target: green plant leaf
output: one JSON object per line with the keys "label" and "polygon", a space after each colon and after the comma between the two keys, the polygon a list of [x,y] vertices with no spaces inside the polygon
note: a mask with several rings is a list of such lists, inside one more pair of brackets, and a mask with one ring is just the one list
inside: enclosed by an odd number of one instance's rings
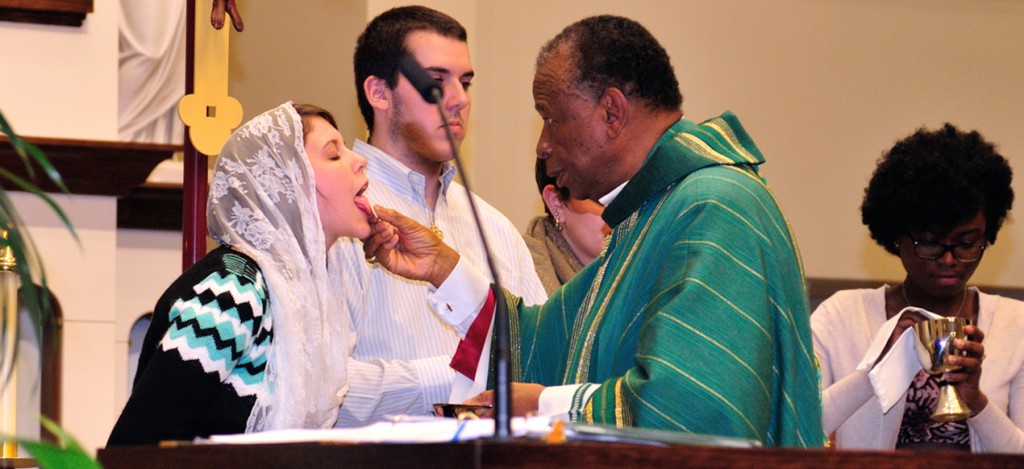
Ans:
{"label": "green plant leaf", "polygon": [[59,173],[42,151],[34,144],[27,141],[21,140],[22,144],[22,149],[28,152],[33,158],[35,162],[39,165],[50,180],[62,193],[70,193],[65,185],[62,178]]}
{"label": "green plant leaf", "polygon": [[[46,283],[46,276],[42,263],[36,255],[36,249],[27,233],[23,233],[24,224],[7,195],[7,189],[0,183],[0,228],[7,232],[7,239],[0,243],[3,247],[9,246],[15,260],[14,271],[19,277],[21,300],[35,324],[41,324],[53,311]],[[58,172],[38,147],[15,134],[10,124],[0,111],[0,132],[8,137],[16,153],[21,159],[30,178],[34,178],[33,161],[41,167],[48,178],[64,193],[68,192]],[[57,203],[36,185],[18,176],[5,168],[0,167],[0,182],[9,181],[21,189],[40,198],[52,209],[72,235],[76,242],[81,246],[80,240],[67,216]],[[9,327],[14,329],[16,341],[18,332],[14,324],[7,324],[6,315],[0,315],[0,332],[4,337]],[[17,356],[17,347],[8,358],[5,349],[0,349],[0,363],[13,362]],[[0,376],[0,387],[7,385],[8,376]]]}
{"label": "green plant leaf", "polygon": [[[38,283],[44,288],[46,287],[45,269],[35,255],[36,249],[31,239],[24,236],[20,228],[24,225],[19,215],[4,192],[0,190],[0,219],[3,223],[0,227],[7,230],[8,236],[6,240],[0,240],[0,246],[5,245],[10,246],[15,260],[14,272],[19,276],[22,286],[32,290],[34,285]],[[36,292],[28,290],[25,302],[30,311],[41,317],[41,310],[49,310],[48,302],[38,300]]]}
{"label": "green plant leaf", "polygon": [[[9,180],[26,192],[28,192],[42,199],[52,209],[72,235],[75,240],[80,243],[78,236],[66,214],[59,206],[56,202],[38,187],[30,182],[3,168],[0,168],[0,176]],[[0,191],[0,193],[6,200],[6,191]],[[24,226],[19,223],[17,226]],[[8,230],[12,229],[8,226]]]}
{"label": "green plant leaf", "polygon": [[69,192],[63,182],[62,178],[59,173],[38,147],[34,144],[25,140],[14,132],[11,126],[4,116],[0,111],[0,132],[8,137],[15,151],[25,164],[26,170],[30,178],[34,178],[34,171],[30,162],[29,155],[41,167],[48,177],[62,192],[67,193]]}
{"label": "green plant leaf", "polygon": [[[12,127],[0,111],[0,133],[7,136],[17,155],[21,158],[30,179],[34,179],[33,161],[41,167],[46,175],[60,191],[66,194],[69,192],[59,173],[49,160],[36,145],[25,140],[14,132]],[[33,194],[43,199],[58,216],[77,242],[80,240],[66,215],[60,207],[36,185],[17,176],[4,168],[0,168],[0,175],[19,186],[25,191]],[[0,195],[5,194],[5,190],[0,185]]]}
{"label": "green plant leaf", "polygon": [[102,469],[101,465],[87,453],[75,439],[54,422],[44,417],[40,417],[43,426],[57,437],[58,444],[27,440],[15,438],[7,441],[15,441],[31,454],[41,469]]}
{"label": "green plant leaf", "polygon": [[[30,239],[25,239],[20,229],[24,225],[4,191],[0,192],[0,227],[7,230],[7,240],[0,238],[0,248],[9,246],[15,260],[13,271],[0,273],[4,277],[16,276],[18,284],[25,287],[21,291],[21,304],[28,309],[34,323],[41,322],[53,312],[48,296],[42,295],[37,285],[46,286],[45,270],[34,255],[35,249]],[[11,363],[17,359],[17,348],[13,348],[13,353],[8,354],[6,349],[0,349],[0,363]],[[7,314],[0,314],[0,334],[12,329],[18,331],[16,325],[8,323]],[[0,379],[0,388],[6,386],[10,377],[5,373]],[[8,282],[16,279],[0,277],[0,281]],[[9,290],[16,291],[17,285]],[[5,370],[12,371],[8,366]]]}
{"label": "green plant leaf", "polygon": [[34,177],[33,171],[29,163],[25,142],[21,137],[17,135],[1,112],[0,113],[0,132],[9,138],[12,146],[23,162],[27,167],[30,177]]}

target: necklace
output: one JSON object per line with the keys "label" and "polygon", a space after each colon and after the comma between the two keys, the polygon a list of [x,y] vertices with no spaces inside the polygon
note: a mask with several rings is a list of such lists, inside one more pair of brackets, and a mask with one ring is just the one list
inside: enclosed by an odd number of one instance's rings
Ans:
{"label": "necklace", "polygon": [[[968,289],[964,288],[963,296],[959,307],[954,317],[959,317],[963,311],[966,301],[967,294],[967,290]],[[906,302],[907,306],[914,307],[908,297],[906,285],[904,284],[901,291]]]}
{"label": "necklace", "polygon": [[435,211],[428,209],[428,214],[430,218],[430,223],[429,230],[434,233],[434,235],[438,237],[438,239],[443,240],[444,238],[444,234],[442,230],[436,225],[435,220]]}

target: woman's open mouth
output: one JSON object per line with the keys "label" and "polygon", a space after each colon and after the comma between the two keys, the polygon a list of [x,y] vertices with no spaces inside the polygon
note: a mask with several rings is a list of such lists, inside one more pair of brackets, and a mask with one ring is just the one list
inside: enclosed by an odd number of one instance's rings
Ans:
{"label": "woman's open mouth", "polygon": [[368,187],[369,183],[367,182],[357,193],[354,199],[354,202],[358,209],[364,213],[371,222],[371,223],[376,222],[376,214],[369,199],[363,195]]}

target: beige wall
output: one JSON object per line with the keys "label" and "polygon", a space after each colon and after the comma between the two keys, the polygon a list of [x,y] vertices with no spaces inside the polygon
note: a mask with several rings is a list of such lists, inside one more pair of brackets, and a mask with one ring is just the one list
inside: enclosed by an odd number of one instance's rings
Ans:
{"label": "beige wall", "polygon": [[[478,1],[478,36],[470,40],[475,49],[474,128],[478,142],[477,170],[472,174],[477,190],[521,227],[541,207],[532,182],[532,163],[539,122],[532,109],[530,85],[533,59],[540,45],[571,22],[592,14],[608,13],[629,16],[646,25],[669,51],[680,79],[686,116],[699,121],[729,109],[737,113],[768,158],[764,170],[796,233],[809,277],[900,280],[902,271],[897,261],[873,244],[859,221],[859,201],[876,159],[896,139],[923,125],[934,127],[948,121],[966,128],[976,128],[998,145],[1019,173],[1013,187],[1024,198],[1024,59],[1024,2],[1001,0],[910,0],[898,2],[879,0],[735,0],[711,2],[670,0],[627,2],[602,0],[560,1],[521,0],[516,2]],[[1024,224],[1009,222],[972,281],[978,283],[1021,287],[1024,281]]]}
{"label": "beige wall", "polygon": [[246,0],[238,6],[242,12],[246,27],[244,32],[231,34],[230,45],[229,94],[240,100],[244,110],[243,122],[288,100],[319,105],[333,112],[348,145],[355,136],[361,137],[364,126],[360,117],[353,87],[352,53],[356,39],[366,22],[366,2],[362,0],[304,0],[300,2],[285,2],[277,0]]}
{"label": "beige wall", "polygon": [[81,28],[0,22],[0,108],[18,132],[24,135],[68,138],[117,140],[118,28],[119,0],[94,0],[94,13],[89,14]]}

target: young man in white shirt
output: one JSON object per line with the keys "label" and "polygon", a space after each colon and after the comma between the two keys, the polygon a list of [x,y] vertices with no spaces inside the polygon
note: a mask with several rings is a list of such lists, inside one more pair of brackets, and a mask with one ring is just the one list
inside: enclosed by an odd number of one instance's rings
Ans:
{"label": "young man in white shirt", "polygon": [[[443,88],[442,102],[456,145],[460,145],[466,134],[471,101],[469,89],[474,75],[463,26],[447,15],[418,5],[388,10],[371,21],[358,40],[354,59],[357,91],[361,111],[371,133],[367,142],[356,141],[353,150],[369,159],[367,171],[371,183],[366,194],[374,204],[396,209],[430,228],[482,272],[488,272],[487,261],[470,209],[466,189],[456,182],[452,151],[435,105],[426,103],[396,66],[403,55],[410,53]],[[448,367],[461,336],[439,319],[427,303],[428,283],[405,280],[372,263],[363,261],[360,241],[340,242],[339,254],[346,255],[346,285],[358,341],[348,368],[350,385],[336,427],[360,426],[400,414],[415,415],[430,414],[434,402],[460,402],[482,390]],[[533,304],[547,299],[525,243],[512,222],[477,196],[475,202],[503,286]]]}

